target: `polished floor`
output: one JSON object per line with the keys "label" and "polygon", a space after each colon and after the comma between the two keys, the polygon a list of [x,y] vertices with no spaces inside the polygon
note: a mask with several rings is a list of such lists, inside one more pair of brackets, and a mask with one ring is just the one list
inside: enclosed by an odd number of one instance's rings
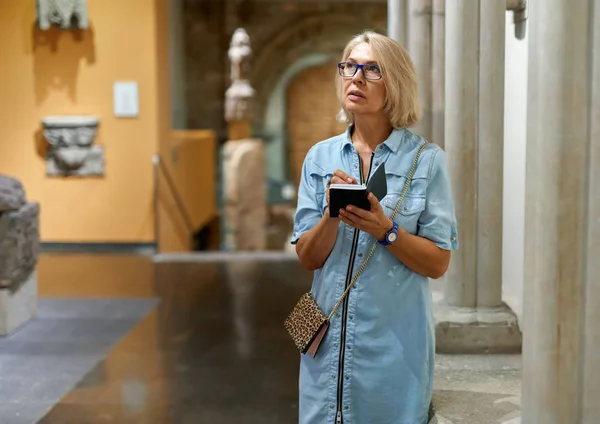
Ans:
{"label": "polished floor", "polygon": [[[54,390],[57,398],[36,421],[40,423],[64,424],[103,423],[141,423],[280,424],[297,422],[297,390],[298,354],[283,328],[283,320],[297,299],[310,285],[311,273],[301,268],[293,256],[275,255],[231,257],[227,255],[207,256],[173,256],[157,261],[148,256],[44,254],[39,261],[39,290],[42,301],[62,302],[81,309],[82,302],[101,301],[121,306],[104,310],[105,317],[95,315],[97,328],[78,332],[81,342],[93,344],[111,320],[126,313],[127,307],[116,300],[154,302],[139,318],[94,361],[89,362],[88,369],[70,369],[64,372],[76,378],[74,384],[62,393],[41,371],[37,384],[46,384],[48,390]],[[520,360],[519,356],[438,356],[437,361],[435,401],[440,424],[494,424],[507,423],[519,414]],[[40,403],[39,399],[23,395],[18,406],[22,417]],[[73,335],[67,326],[76,324],[76,320],[64,320],[62,332]],[[34,422],[16,419],[6,423]]]}
{"label": "polished floor", "polygon": [[[197,263],[146,263],[149,259],[142,257],[114,258],[118,263],[111,264],[110,257],[77,257],[81,267],[105,260],[104,269],[115,267],[108,290],[101,290],[102,280],[96,275],[97,282],[78,289],[80,295],[118,295],[116,284],[136,286],[123,291],[130,296],[135,296],[137,287],[140,296],[156,296],[161,302],[132,331],[117,344],[102,363],[90,373],[43,418],[42,423],[215,423],[296,423],[297,393],[297,352],[286,336],[282,321],[293,300],[306,288],[310,275],[294,266],[291,261],[273,261],[264,263],[216,261]],[[51,278],[53,269],[62,268],[58,261],[75,259],[54,257],[41,264],[41,278]],[[124,273],[132,278],[140,267],[138,281],[121,278],[118,270],[120,266],[126,267]],[[62,286],[56,295],[69,295]],[[144,272],[149,266],[154,272]]]}
{"label": "polished floor", "polygon": [[114,345],[131,331],[136,324],[156,306],[156,299],[65,299],[43,298],[38,301],[38,317],[9,337],[0,339],[0,423],[21,424],[35,423],[60,401],[74,386],[110,352]]}

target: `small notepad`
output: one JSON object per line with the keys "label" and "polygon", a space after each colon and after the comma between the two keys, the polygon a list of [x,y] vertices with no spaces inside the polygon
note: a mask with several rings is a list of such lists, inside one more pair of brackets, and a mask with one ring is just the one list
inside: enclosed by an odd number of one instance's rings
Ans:
{"label": "small notepad", "polygon": [[351,184],[330,184],[330,199],[329,212],[331,217],[335,217],[339,216],[339,210],[345,208],[349,205],[353,205],[366,210],[370,210],[371,206],[367,196],[369,192],[373,193],[380,202],[387,194],[387,183],[384,164],[382,163],[368,180],[367,185]]}

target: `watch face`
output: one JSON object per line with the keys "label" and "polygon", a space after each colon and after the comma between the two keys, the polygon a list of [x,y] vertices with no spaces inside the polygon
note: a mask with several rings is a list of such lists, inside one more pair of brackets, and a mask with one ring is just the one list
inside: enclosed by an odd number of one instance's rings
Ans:
{"label": "watch face", "polygon": [[396,241],[397,237],[397,234],[392,232],[393,233],[388,234],[388,242],[392,243]]}

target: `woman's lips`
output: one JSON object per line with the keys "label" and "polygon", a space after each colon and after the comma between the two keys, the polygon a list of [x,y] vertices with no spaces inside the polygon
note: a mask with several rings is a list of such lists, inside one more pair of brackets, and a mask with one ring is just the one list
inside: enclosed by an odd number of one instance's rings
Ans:
{"label": "woman's lips", "polygon": [[348,93],[348,98],[351,100],[357,101],[361,100],[365,100],[366,98],[363,93],[359,92],[360,91],[353,90]]}

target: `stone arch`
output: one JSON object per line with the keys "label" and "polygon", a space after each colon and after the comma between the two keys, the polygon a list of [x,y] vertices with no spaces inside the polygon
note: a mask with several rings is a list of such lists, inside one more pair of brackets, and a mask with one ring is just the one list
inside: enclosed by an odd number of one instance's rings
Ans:
{"label": "stone arch", "polygon": [[371,28],[377,31],[385,32],[386,23],[385,16],[373,25],[373,21],[367,20],[364,16],[339,14],[322,14],[303,19],[276,34],[271,41],[254,53],[255,58],[250,78],[251,84],[257,91],[256,104],[256,117],[259,129],[265,112],[264,106],[279,78],[294,63],[307,55],[323,54],[340,57],[344,47],[352,36],[367,28]]}
{"label": "stone arch", "polygon": [[339,102],[335,88],[334,79],[337,71],[338,60],[334,59],[322,65],[307,68],[293,78],[287,88],[286,126],[288,177],[296,187],[299,183],[302,167],[307,153],[314,144],[344,132],[346,128],[345,124],[338,122],[336,116],[339,110]]}
{"label": "stone arch", "polygon": [[267,101],[264,125],[263,138],[266,142],[267,162],[267,174],[270,179],[281,181],[287,180],[288,176],[286,170],[288,165],[287,156],[287,133],[286,124],[287,90],[290,83],[295,77],[306,69],[324,64],[335,58],[333,55],[321,54],[312,54],[300,59],[289,67],[280,77],[272,91],[270,97]]}
{"label": "stone arch", "polygon": [[255,131],[267,142],[268,162],[268,177],[281,181],[286,179],[286,133],[285,110],[277,110],[285,107],[287,86],[294,76],[310,66],[317,66],[333,59],[339,59],[345,45],[353,35],[369,28],[382,33],[386,31],[385,7],[381,16],[370,16],[335,14],[325,14],[313,16],[302,20],[280,32],[268,43],[256,52],[250,80],[257,93],[255,105]]}

